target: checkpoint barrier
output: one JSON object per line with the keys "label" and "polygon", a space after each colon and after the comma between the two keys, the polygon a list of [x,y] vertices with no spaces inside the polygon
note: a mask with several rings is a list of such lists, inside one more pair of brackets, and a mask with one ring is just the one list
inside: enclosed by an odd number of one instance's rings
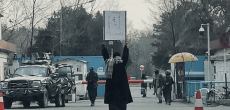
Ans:
{"label": "checkpoint barrier", "polygon": [[[152,83],[153,80],[128,80],[129,83]],[[96,83],[101,84],[105,84],[106,81],[104,80],[100,80]],[[88,82],[86,81],[82,81],[81,85],[82,84],[88,84]]]}
{"label": "checkpoint barrier", "polygon": [[0,110],[4,110],[4,106],[3,95],[4,94],[0,93]]}

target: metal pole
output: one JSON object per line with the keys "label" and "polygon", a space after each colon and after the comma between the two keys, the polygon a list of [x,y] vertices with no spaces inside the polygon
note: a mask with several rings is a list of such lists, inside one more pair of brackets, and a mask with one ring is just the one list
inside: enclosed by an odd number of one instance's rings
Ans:
{"label": "metal pole", "polygon": [[226,73],[226,59],[225,48],[224,49],[224,73]]}
{"label": "metal pole", "polygon": [[224,66],[225,80],[225,84],[226,90],[225,88],[226,92],[225,90],[226,94],[225,99],[229,98],[228,97],[227,85],[227,81],[226,70],[226,60],[225,47],[224,50]]}
{"label": "metal pole", "polygon": [[226,86],[225,91],[225,95],[226,93],[225,99],[229,99],[228,98],[229,93],[228,95],[228,90],[227,86],[228,88],[227,83],[227,76],[225,72],[225,88]]}
{"label": "metal pole", "polygon": [[60,0],[61,6],[60,20],[60,37],[59,46],[60,44],[59,50],[60,54],[59,54],[61,57],[62,53],[61,55],[61,51],[62,37],[62,23],[63,19],[62,14],[62,4],[61,0]]}
{"label": "metal pole", "polygon": [[[146,80],[128,80],[129,83],[148,83],[152,82],[152,80],[148,80],[150,79]],[[105,84],[107,82],[104,80],[100,80],[96,83],[101,84]],[[87,81],[83,81],[81,82],[77,82],[76,85],[81,84],[88,84],[88,82]]]}
{"label": "metal pole", "polygon": [[142,69],[141,71],[141,78],[142,76]]}
{"label": "metal pole", "polygon": [[209,27],[209,23],[207,23],[207,30],[208,44],[208,80],[212,79],[210,77],[210,37],[209,30],[210,32]]}

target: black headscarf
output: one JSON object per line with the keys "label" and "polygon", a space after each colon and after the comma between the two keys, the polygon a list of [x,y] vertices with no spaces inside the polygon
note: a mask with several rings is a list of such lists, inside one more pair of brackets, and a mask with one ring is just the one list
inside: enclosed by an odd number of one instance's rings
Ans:
{"label": "black headscarf", "polygon": [[159,70],[155,70],[155,74],[159,74]]}
{"label": "black headscarf", "polygon": [[113,55],[113,58],[117,57],[115,56],[120,56],[120,53],[119,52],[115,52]]}

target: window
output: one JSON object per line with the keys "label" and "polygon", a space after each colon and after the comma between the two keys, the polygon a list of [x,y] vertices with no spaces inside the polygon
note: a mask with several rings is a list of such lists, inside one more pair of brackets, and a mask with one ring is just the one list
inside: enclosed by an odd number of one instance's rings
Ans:
{"label": "window", "polygon": [[46,77],[47,75],[47,69],[44,67],[40,67],[33,66],[29,67],[21,67],[16,70],[13,77],[16,77],[21,76],[19,77],[26,76],[37,76]]}
{"label": "window", "polygon": [[83,80],[82,74],[76,74],[75,76],[75,80]]}
{"label": "window", "polygon": [[59,73],[59,75],[63,77],[67,77],[67,73],[71,73],[71,70],[73,70],[69,67],[61,67],[55,72]]}
{"label": "window", "polygon": [[82,72],[82,65],[77,65],[77,72]]}

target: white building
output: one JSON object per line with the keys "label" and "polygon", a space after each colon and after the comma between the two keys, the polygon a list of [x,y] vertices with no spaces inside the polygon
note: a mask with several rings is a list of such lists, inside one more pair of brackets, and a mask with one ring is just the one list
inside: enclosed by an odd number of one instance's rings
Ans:
{"label": "white building", "polygon": [[16,51],[16,45],[13,44],[5,41],[3,39],[2,41],[2,36],[1,21],[1,17],[3,17],[0,13],[0,79],[1,81],[4,80],[6,75],[4,74],[8,74],[5,72],[8,70],[6,70],[8,67],[8,60],[9,62],[8,58],[10,53],[15,53]]}
{"label": "white building", "polygon": [[[221,82],[223,82],[216,85],[217,86],[221,87],[219,88],[221,89],[224,85],[225,87],[224,81],[225,83],[225,74],[226,72],[226,77],[228,82],[230,82],[230,72],[229,74],[230,68],[229,69],[230,63],[230,48],[226,48],[224,52],[224,49],[222,49],[220,44],[219,39],[217,39],[213,41],[210,44],[211,51],[210,62],[211,60],[210,73],[211,73],[210,76],[211,81]],[[227,62],[224,62],[224,55],[225,53],[226,61]]]}

